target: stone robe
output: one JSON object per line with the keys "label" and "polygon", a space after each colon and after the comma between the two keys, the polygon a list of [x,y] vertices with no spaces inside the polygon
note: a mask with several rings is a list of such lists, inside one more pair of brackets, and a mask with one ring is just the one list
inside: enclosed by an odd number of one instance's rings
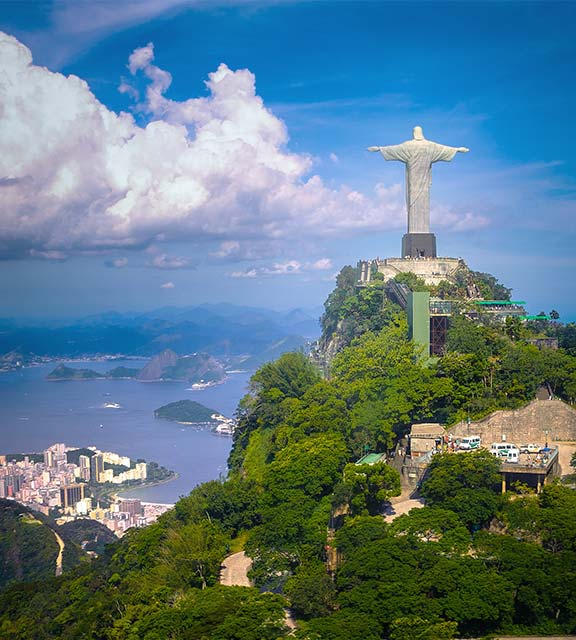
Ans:
{"label": "stone robe", "polygon": [[432,163],[439,161],[451,161],[457,152],[458,148],[442,145],[431,141],[413,139],[398,145],[379,147],[385,160],[397,160],[406,164],[406,201],[408,216],[408,233],[430,233],[430,194]]}

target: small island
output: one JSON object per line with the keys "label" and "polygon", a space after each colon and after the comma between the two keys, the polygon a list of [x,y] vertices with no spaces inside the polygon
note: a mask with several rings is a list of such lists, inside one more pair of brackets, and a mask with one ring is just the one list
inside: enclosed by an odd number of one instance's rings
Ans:
{"label": "small island", "polygon": [[155,410],[154,413],[155,418],[175,421],[184,424],[217,424],[219,415],[218,412],[192,400],[182,400],[167,404]]}
{"label": "small island", "polygon": [[63,364],[59,364],[56,368],[47,375],[47,380],[56,381],[85,380],[125,379],[134,379],[140,374],[140,369],[123,367],[117,367],[104,373],[86,368],[78,368],[69,367]]}
{"label": "small island", "polygon": [[197,402],[189,400],[183,400],[171,403],[161,407],[154,412],[155,418],[170,420],[181,424],[210,427],[216,434],[220,435],[229,436],[233,435],[236,425],[234,420],[226,417],[215,411]]}
{"label": "small island", "polygon": [[104,379],[106,378],[105,374],[100,373],[90,369],[76,369],[60,363],[52,372],[47,375],[47,380],[56,380],[54,381],[63,380],[83,380]]}

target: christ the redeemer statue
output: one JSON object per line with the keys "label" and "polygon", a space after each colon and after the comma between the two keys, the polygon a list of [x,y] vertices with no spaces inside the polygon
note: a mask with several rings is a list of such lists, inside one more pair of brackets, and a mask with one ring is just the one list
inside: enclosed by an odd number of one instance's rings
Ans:
{"label": "christ the redeemer statue", "polygon": [[[457,152],[469,152],[466,147],[452,147],[436,143],[425,139],[421,127],[416,125],[413,130],[413,139],[398,145],[388,146],[372,146],[367,149],[372,152],[381,152],[385,160],[397,160],[406,164],[406,201],[408,217],[408,232],[403,241],[403,256],[435,256],[435,238],[430,232],[430,194],[432,163],[439,161],[451,161]],[[415,246],[420,244],[422,248]]]}

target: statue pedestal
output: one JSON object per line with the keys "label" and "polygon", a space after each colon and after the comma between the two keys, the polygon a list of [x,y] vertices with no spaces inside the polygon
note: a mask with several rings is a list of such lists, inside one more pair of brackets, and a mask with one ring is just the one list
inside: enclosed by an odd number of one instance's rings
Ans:
{"label": "statue pedestal", "polygon": [[403,236],[402,243],[402,258],[437,258],[436,245],[436,239],[434,233],[408,233]]}
{"label": "statue pedestal", "polygon": [[374,261],[378,271],[384,275],[384,281],[388,281],[400,273],[408,272],[413,273],[424,280],[427,285],[436,285],[443,280],[447,280],[453,282],[457,272],[460,269],[468,269],[464,261],[458,258],[445,258],[441,257],[419,258],[412,258],[394,258],[378,259]]}

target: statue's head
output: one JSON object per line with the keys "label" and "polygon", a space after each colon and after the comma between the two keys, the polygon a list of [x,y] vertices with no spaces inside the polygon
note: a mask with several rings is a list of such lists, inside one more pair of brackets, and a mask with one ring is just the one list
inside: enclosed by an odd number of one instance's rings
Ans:
{"label": "statue's head", "polygon": [[423,131],[421,126],[415,126],[413,129],[413,139],[416,140],[425,140],[424,136]]}

